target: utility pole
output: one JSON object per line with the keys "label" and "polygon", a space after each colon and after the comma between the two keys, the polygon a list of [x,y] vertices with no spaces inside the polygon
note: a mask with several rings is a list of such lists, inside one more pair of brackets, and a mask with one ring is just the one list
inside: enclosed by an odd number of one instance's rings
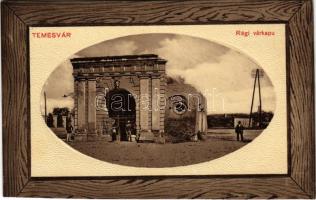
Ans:
{"label": "utility pole", "polygon": [[259,99],[259,110],[258,108],[259,116],[259,128],[263,127],[262,126],[262,104],[261,93],[260,78],[259,73],[259,69],[257,69],[258,73],[257,75],[258,79],[258,83]]}
{"label": "utility pole", "polygon": [[47,103],[46,92],[44,92],[44,99],[45,113],[45,122],[47,125]]}
{"label": "utility pole", "polygon": [[254,83],[252,97],[251,105],[249,118],[249,122],[248,126],[250,129],[251,125],[251,121],[252,113],[254,98],[256,86],[257,76],[257,71],[256,69]]}
{"label": "utility pole", "polygon": [[261,127],[262,123],[262,104],[261,91],[260,78],[263,77],[263,70],[261,69],[256,69],[252,71],[252,77],[254,77],[254,84],[253,88],[252,97],[251,105],[249,117],[249,123],[248,127],[251,127],[251,123],[253,107],[255,94],[256,86],[258,80],[259,101],[258,111],[259,117],[259,127]]}

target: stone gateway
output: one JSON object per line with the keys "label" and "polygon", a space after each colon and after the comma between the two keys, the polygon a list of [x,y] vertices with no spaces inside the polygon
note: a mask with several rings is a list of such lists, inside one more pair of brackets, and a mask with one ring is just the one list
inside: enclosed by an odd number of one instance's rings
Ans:
{"label": "stone gateway", "polygon": [[[105,57],[95,57],[75,58],[70,60],[73,66],[74,88],[74,128],[80,132],[86,132],[88,139],[94,140],[100,134],[110,134],[113,127],[116,127],[120,133],[120,140],[128,140],[126,128],[126,124],[132,127],[132,134],[139,136],[139,139],[146,140],[154,140],[154,136],[162,136],[165,130],[166,109],[174,109],[168,107],[167,78],[165,69],[167,61],[153,54],[146,54],[142,55],[113,56]],[[184,113],[187,105],[184,103],[180,105],[177,103],[178,108],[174,110],[180,114]],[[203,97],[201,102],[206,103]],[[204,127],[199,129],[205,129],[205,124]]]}

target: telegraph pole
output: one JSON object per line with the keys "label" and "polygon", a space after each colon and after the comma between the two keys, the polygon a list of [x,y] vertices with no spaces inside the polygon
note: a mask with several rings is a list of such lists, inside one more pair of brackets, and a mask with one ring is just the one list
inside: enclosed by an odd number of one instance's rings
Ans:
{"label": "telegraph pole", "polygon": [[44,92],[44,99],[45,113],[45,122],[47,125],[47,103],[46,92]]}
{"label": "telegraph pole", "polygon": [[251,107],[249,117],[249,122],[248,127],[252,126],[251,125],[251,121],[252,113],[254,98],[256,86],[257,76],[257,71],[256,69],[254,83],[252,96]]}
{"label": "telegraph pole", "polygon": [[263,77],[263,70],[261,69],[256,69],[252,71],[252,75],[254,78],[254,84],[253,88],[252,97],[251,105],[249,117],[249,123],[248,127],[252,126],[251,125],[251,121],[252,117],[253,106],[255,94],[256,86],[258,80],[259,101],[258,111],[259,117],[259,127],[261,127],[262,123],[262,104],[261,91],[260,78]]}
{"label": "telegraph pole", "polygon": [[262,123],[262,104],[261,93],[260,78],[259,73],[259,69],[257,69],[258,71],[257,77],[258,79],[258,83],[259,99],[259,110],[258,108],[259,116],[259,126],[261,129]]}

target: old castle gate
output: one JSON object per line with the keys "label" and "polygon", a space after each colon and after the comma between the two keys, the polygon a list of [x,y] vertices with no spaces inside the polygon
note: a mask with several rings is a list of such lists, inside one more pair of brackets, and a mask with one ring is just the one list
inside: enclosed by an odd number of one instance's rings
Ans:
{"label": "old castle gate", "polygon": [[[165,102],[164,98],[166,84],[165,77],[165,65],[167,61],[158,57],[157,55],[147,54],[149,55],[139,55],[100,57],[78,58],[71,59],[73,68],[75,99],[74,114],[74,123],[75,129],[83,130],[87,130],[88,136],[93,137],[99,132],[102,132],[107,127],[107,121],[112,118],[124,123],[128,120],[132,121],[136,126],[136,132],[144,135],[164,130],[164,124]],[[116,106],[121,105],[121,111],[113,109],[111,106]],[[126,101],[123,104],[120,100]]]}

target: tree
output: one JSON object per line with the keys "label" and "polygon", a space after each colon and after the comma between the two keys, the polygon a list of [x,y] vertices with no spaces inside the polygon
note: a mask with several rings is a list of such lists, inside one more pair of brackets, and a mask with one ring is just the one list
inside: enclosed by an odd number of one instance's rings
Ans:
{"label": "tree", "polygon": [[65,107],[59,108],[60,107],[55,107],[53,110],[53,114],[56,115],[67,116],[70,111],[69,112],[69,108]]}

